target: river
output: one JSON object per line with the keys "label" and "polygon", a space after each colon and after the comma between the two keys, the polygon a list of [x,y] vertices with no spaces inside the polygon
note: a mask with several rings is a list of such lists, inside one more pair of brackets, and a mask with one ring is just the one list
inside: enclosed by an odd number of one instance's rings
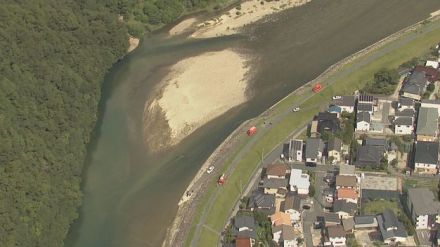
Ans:
{"label": "river", "polygon": [[[177,204],[186,187],[201,165],[221,142],[244,120],[257,115],[296,88],[319,74],[332,64],[396,31],[428,17],[430,13],[440,9],[440,1],[436,0],[313,0],[310,4],[294,9],[287,10],[261,23],[247,27],[243,35],[205,40],[189,40],[179,37],[171,39],[166,36],[166,30],[146,37],[140,47],[114,66],[105,79],[103,88],[99,119],[93,140],[89,148],[84,174],[83,192],[84,196],[79,219],[71,228],[65,245],[69,247],[117,247],[160,246],[177,210]],[[229,46],[259,55],[258,61],[252,62],[253,78],[249,85],[253,97],[250,101],[202,127],[174,148],[160,155],[154,155],[148,152],[143,141],[142,128],[144,103],[153,96],[151,92],[166,73],[169,66],[186,57],[209,51],[220,50]]]}

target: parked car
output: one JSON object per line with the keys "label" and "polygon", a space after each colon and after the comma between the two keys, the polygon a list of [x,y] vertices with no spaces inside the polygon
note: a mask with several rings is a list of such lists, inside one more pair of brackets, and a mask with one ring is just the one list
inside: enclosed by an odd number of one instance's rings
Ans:
{"label": "parked car", "polygon": [[337,100],[342,98],[342,96],[333,96],[332,98],[333,100]]}
{"label": "parked car", "polygon": [[299,107],[295,107],[291,110],[294,112],[296,112],[300,111],[300,108]]}
{"label": "parked car", "polygon": [[213,172],[214,168],[214,166],[210,166],[207,170],[207,173],[210,174]]}

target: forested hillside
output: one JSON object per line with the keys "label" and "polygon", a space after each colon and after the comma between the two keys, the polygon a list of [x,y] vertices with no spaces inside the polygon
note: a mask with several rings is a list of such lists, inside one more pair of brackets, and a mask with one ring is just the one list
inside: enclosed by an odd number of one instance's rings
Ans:
{"label": "forested hillside", "polygon": [[106,72],[117,59],[123,56],[127,47],[127,31],[125,25],[117,20],[117,15],[111,12],[105,5],[86,0],[4,0],[0,5],[0,178],[0,247],[17,246],[23,247],[34,246],[48,247],[55,246],[62,246],[70,223],[78,216],[77,209],[81,201],[80,184],[82,168],[86,153],[86,145],[89,141],[97,116],[97,105],[100,98],[101,83]]}

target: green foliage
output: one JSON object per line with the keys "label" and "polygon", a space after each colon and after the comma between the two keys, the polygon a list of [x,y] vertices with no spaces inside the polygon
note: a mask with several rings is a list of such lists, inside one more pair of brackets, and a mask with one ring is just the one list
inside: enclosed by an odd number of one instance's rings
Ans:
{"label": "green foliage", "polygon": [[354,113],[347,113],[343,112],[341,116],[342,117],[341,124],[342,128],[334,135],[337,137],[341,139],[344,144],[349,145],[352,141],[354,133]]}
{"label": "green foliage", "polygon": [[127,47],[127,30],[108,9],[93,2],[66,0],[36,0],[32,1],[4,1],[0,6],[1,57],[0,66],[0,162],[0,246],[62,246],[69,226],[78,215],[76,211],[81,202],[80,184],[86,148],[96,121],[97,104],[100,98],[100,85],[106,72],[116,60],[123,56]]}
{"label": "green foliage", "polygon": [[435,89],[435,85],[432,83],[430,83],[427,87],[427,91],[432,93]]}
{"label": "green foliage", "polygon": [[416,57],[406,62],[399,66],[402,67],[412,69],[416,66],[420,64],[420,62],[419,58],[416,58]]}
{"label": "green foliage", "polygon": [[365,92],[374,94],[378,94],[391,95],[395,90],[399,80],[399,75],[396,69],[382,69],[380,70],[374,74],[374,79],[373,83],[369,83],[364,89]]}

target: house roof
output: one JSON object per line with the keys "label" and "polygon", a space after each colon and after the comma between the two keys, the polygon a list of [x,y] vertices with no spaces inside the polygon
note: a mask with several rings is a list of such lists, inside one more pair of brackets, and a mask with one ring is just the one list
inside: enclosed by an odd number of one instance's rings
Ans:
{"label": "house roof", "polygon": [[306,158],[317,158],[319,152],[321,152],[322,154],[324,146],[322,140],[319,138],[308,138],[306,142],[306,146],[305,155]]}
{"label": "house roof", "polygon": [[398,220],[392,211],[386,208],[382,214],[377,216],[377,219],[380,231],[384,240],[386,240],[390,238],[401,237],[407,237],[407,234],[405,228],[402,223]]}
{"label": "house roof", "polygon": [[414,101],[413,99],[401,97],[398,102],[399,106],[406,106],[411,107],[409,106],[414,106]]}
{"label": "house roof", "polygon": [[346,219],[342,219],[342,224],[345,231],[350,231],[354,229],[355,221],[354,223],[354,218],[352,217]]}
{"label": "house roof", "polygon": [[334,106],[330,106],[328,109],[328,112],[333,113],[341,113],[342,111],[341,107],[336,105],[332,105]]}
{"label": "house roof", "polygon": [[369,113],[367,112],[360,112],[358,113],[357,113],[356,117],[356,121],[357,123],[365,121],[364,122],[370,123],[371,121],[371,117]]}
{"label": "house roof", "polygon": [[271,215],[270,216],[270,220],[271,218],[272,225],[276,226],[285,225],[291,225],[290,215],[286,213],[282,212],[277,212]]}
{"label": "house roof", "polygon": [[343,227],[341,225],[337,225],[335,226],[331,226],[327,227],[327,234],[329,238],[345,237],[346,235],[346,234]]}
{"label": "house roof", "polygon": [[354,217],[354,221],[356,225],[364,225],[377,224],[377,221],[375,216],[371,215],[365,215],[361,216],[356,216]]}
{"label": "house roof", "polygon": [[358,196],[356,191],[354,189],[346,188],[339,188],[338,190],[337,188],[336,194],[338,199],[357,199]]}
{"label": "house roof", "polygon": [[358,103],[357,108],[357,112],[371,112],[373,111],[373,107],[372,104],[366,103]]}
{"label": "house roof", "polygon": [[336,138],[333,138],[329,140],[328,145],[328,151],[336,151],[340,152],[341,150],[342,145],[342,141],[340,139]]}
{"label": "house roof", "polygon": [[373,166],[377,166],[379,165],[384,153],[382,148],[374,146],[359,146],[357,150],[357,152],[355,164],[358,166],[369,166],[367,165]]}
{"label": "house roof", "polygon": [[374,97],[370,95],[359,95],[358,101],[361,102],[368,102],[373,103],[374,99]]}
{"label": "house roof", "polygon": [[338,214],[334,213],[323,213],[322,216],[325,222],[328,223],[340,223],[340,219]]}
{"label": "house roof", "polygon": [[238,247],[252,247],[251,243],[251,239],[248,237],[237,237],[235,241],[235,246]]}
{"label": "house roof", "polygon": [[296,140],[291,140],[292,144],[293,151],[294,150],[302,150],[303,146],[303,142],[302,140],[294,139]]}
{"label": "house roof", "polygon": [[291,172],[289,183],[291,186],[295,186],[299,189],[308,189],[310,186],[309,175],[307,174],[303,174],[302,170],[300,169],[292,169]]}
{"label": "house roof", "polygon": [[319,112],[316,120],[320,121],[331,120],[337,120],[338,118],[337,119],[337,115],[336,113],[324,112]]}
{"label": "house roof", "polygon": [[292,209],[298,211],[300,211],[301,207],[301,198],[298,196],[290,195],[286,196],[286,197],[284,202],[282,202],[283,208],[282,206],[283,210],[284,211]]}
{"label": "house roof", "polygon": [[401,111],[396,111],[395,113],[395,117],[400,117],[405,116],[410,117],[414,117],[415,113],[415,110],[413,109],[405,109]]}
{"label": "house roof", "polygon": [[339,175],[354,175],[355,173],[355,166],[351,165],[343,164],[340,165]]}
{"label": "house roof", "polygon": [[429,215],[438,214],[440,211],[440,202],[436,200],[432,192],[427,188],[411,188],[409,189],[408,190],[408,196],[413,206],[413,209],[416,215]]}
{"label": "house roof", "polygon": [[238,231],[238,229],[233,229],[232,234],[234,236],[236,236],[236,238],[246,238],[257,239],[257,236],[256,231],[252,230],[251,232],[250,230]]}
{"label": "house roof", "polygon": [[411,126],[413,123],[413,118],[411,117],[398,117],[394,120],[394,124],[396,125],[400,125]]}
{"label": "house roof", "polygon": [[381,148],[388,149],[388,141],[386,139],[380,138],[375,138],[367,137],[366,139],[365,137],[364,144],[366,146],[376,146]]}
{"label": "house roof", "polygon": [[422,104],[422,108],[424,105],[425,104],[431,104],[440,105],[440,99],[422,99],[421,102]]}
{"label": "house roof", "polygon": [[426,87],[428,81],[425,75],[425,72],[414,71],[411,75],[406,78],[403,84],[402,91],[405,92],[412,94],[418,95],[422,95]]}
{"label": "house roof", "polygon": [[337,175],[336,178],[336,186],[347,187],[356,187],[357,184],[357,180],[355,176],[349,176],[341,175]]}
{"label": "house roof", "polygon": [[415,149],[415,153],[414,162],[417,163],[433,164],[437,164],[439,160],[439,143],[437,142],[430,142],[418,141],[416,144]]}
{"label": "house roof", "polygon": [[340,99],[333,100],[331,104],[333,105],[342,106],[350,107],[354,107],[355,105],[356,100],[354,96],[342,96],[342,98]]}
{"label": "house roof", "polygon": [[438,110],[435,108],[420,107],[419,111],[417,125],[417,135],[424,135],[433,136],[435,135],[438,128]]}
{"label": "house roof", "polygon": [[298,232],[294,227],[289,224],[290,225],[283,225],[273,226],[272,229],[272,233],[276,233],[281,231],[282,239],[285,240],[294,240],[298,237],[299,233]]}
{"label": "house roof", "polygon": [[266,175],[269,176],[285,176],[287,172],[288,168],[286,164],[280,163],[275,163],[267,166],[266,171]]}
{"label": "house roof", "polygon": [[255,190],[250,199],[251,206],[252,205],[258,208],[270,208],[274,207],[275,201],[275,195],[271,194],[265,194],[261,192]]}
{"label": "house roof", "polygon": [[336,212],[345,212],[352,215],[356,212],[357,208],[357,204],[351,202],[347,202],[344,200],[336,200],[333,204],[333,211]]}
{"label": "house roof", "polygon": [[263,180],[263,184],[260,186],[263,188],[275,189],[282,188],[286,188],[288,183],[287,180],[288,179],[280,178],[273,178],[267,179],[269,178],[264,178]]}
{"label": "house roof", "polygon": [[246,228],[254,229],[255,227],[255,221],[253,217],[252,216],[244,215],[238,215],[240,216],[236,216],[234,220],[234,226],[237,228],[248,227]]}
{"label": "house roof", "polygon": [[438,78],[439,71],[436,69],[429,66],[428,67],[419,65],[417,66],[416,66],[413,73],[418,72],[423,72],[425,73],[425,77],[431,82],[433,82],[437,80]]}

